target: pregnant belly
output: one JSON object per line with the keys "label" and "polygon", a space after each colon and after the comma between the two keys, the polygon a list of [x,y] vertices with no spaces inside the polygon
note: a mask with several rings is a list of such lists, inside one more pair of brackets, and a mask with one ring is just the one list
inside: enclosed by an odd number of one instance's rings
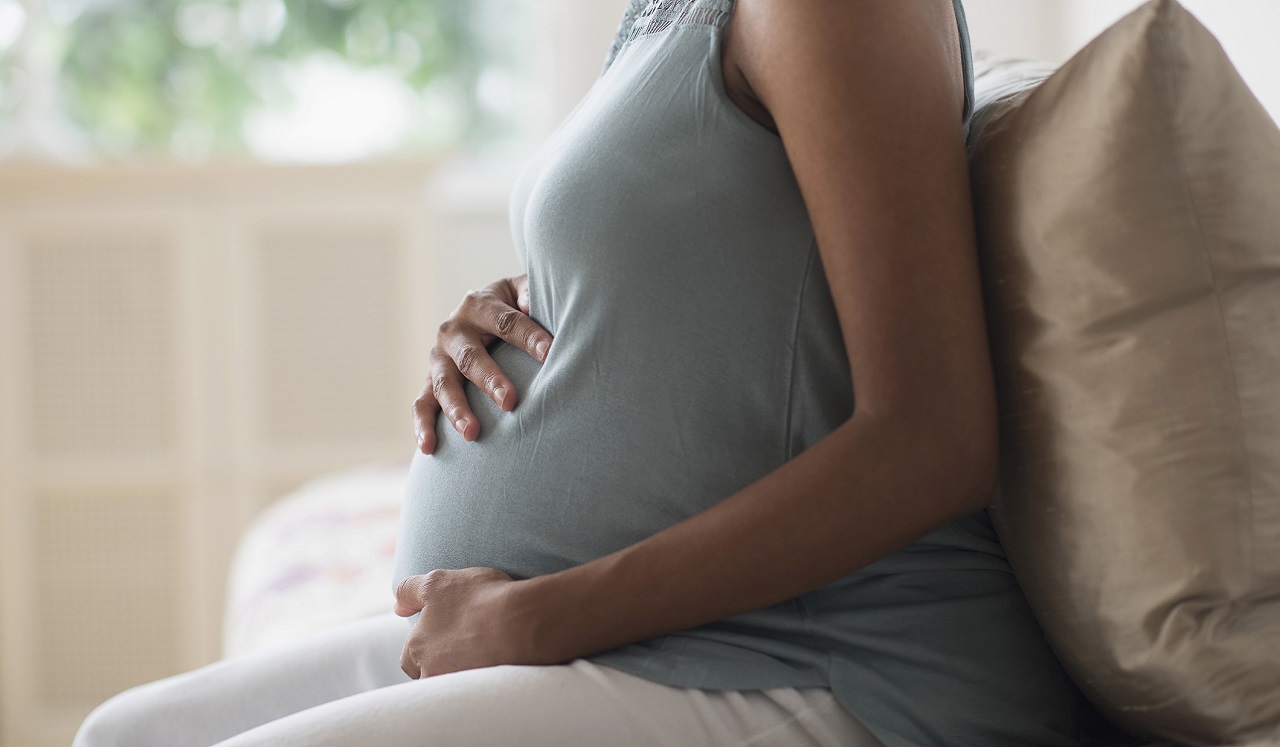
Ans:
{"label": "pregnant belly", "polygon": [[[638,371],[598,350],[575,350],[561,341],[544,366],[514,346],[501,342],[491,352],[522,396],[515,410],[506,414],[474,386],[467,384],[467,396],[481,426],[481,437],[468,444],[443,419],[437,424],[438,446],[431,457],[414,452],[397,540],[395,582],[438,568],[495,567],[519,579],[559,571],[633,544],[709,506],[776,466],[779,440],[760,428],[733,422],[733,418],[753,419],[738,403],[716,401],[717,394],[681,388],[674,393],[649,371]],[[719,410],[725,417],[688,417],[691,410],[711,414]]]}

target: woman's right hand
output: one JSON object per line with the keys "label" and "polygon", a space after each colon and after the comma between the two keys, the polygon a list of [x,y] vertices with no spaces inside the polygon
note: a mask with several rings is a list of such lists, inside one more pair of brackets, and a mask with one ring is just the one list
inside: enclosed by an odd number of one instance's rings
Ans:
{"label": "woman's right hand", "polygon": [[487,351],[487,345],[497,337],[524,350],[538,361],[544,362],[553,337],[531,318],[527,274],[497,281],[479,289],[468,292],[459,306],[439,327],[436,342],[430,352],[430,373],[423,391],[414,404],[414,425],[420,449],[424,454],[432,454],[437,443],[435,427],[437,413],[443,410],[449,421],[467,442],[479,436],[479,421],[469,407],[464,391],[464,377],[474,383],[505,411],[511,411],[517,402],[515,388]]}

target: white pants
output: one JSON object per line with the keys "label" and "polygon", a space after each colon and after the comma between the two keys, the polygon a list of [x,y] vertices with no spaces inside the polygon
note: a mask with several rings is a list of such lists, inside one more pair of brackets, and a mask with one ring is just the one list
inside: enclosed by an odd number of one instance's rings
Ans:
{"label": "white pants", "polygon": [[704,690],[663,685],[582,659],[558,666],[499,666],[412,680],[398,666],[409,622],[389,613],[345,624],[282,647],[222,660],[204,667],[126,690],[98,706],[82,724],[72,747],[293,747],[373,745],[379,747],[572,747],[579,745],[694,747],[706,745],[882,747],[881,743],[840,706],[826,687],[733,691]]}

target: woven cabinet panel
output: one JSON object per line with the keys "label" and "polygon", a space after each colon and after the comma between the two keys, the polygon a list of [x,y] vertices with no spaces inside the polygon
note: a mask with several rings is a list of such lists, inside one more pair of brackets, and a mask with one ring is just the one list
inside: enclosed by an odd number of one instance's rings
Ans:
{"label": "woven cabinet panel", "polygon": [[37,700],[49,706],[89,708],[123,689],[181,671],[181,654],[177,614],[183,566],[176,537],[179,516],[177,491],[154,489],[44,490],[34,496],[31,533],[35,605],[32,614],[33,645],[26,655],[34,656]]}
{"label": "woven cabinet panel", "polygon": [[39,232],[28,237],[26,266],[29,272],[31,432],[33,449],[39,454],[56,457],[149,455],[170,450],[175,439],[172,256],[164,234],[131,228],[114,231]]}

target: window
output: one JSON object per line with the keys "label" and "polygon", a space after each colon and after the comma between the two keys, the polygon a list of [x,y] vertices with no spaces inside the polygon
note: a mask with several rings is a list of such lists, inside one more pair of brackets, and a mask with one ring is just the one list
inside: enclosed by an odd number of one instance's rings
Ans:
{"label": "window", "polygon": [[0,0],[0,126],[6,151],[58,156],[173,157],[196,162],[213,157],[249,156],[272,161],[338,161],[493,145],[515,137],[532,83],[526,78],[532,42],[527,32],[534,0]]}

